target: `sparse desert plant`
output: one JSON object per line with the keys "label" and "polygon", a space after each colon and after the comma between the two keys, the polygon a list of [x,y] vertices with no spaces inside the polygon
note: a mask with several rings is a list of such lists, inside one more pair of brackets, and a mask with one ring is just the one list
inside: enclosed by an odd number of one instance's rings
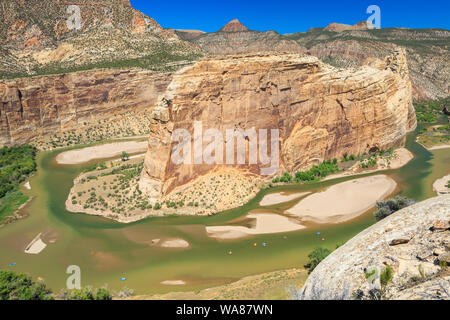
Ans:
{"label": "sparse desert plant", "polygon": [[331,254],[331,250],[325,248],[320,247],[315,249],[308,255],[309,260],[305,267],[309,269],[309,273],[310,273],[316,268],[319,263],[323,260],[330,254]]}
{"label": "sparse desert plant", "polygon": [[122,161],[126,161],[129,160],[129,154],[127,152],[123,151],[121,154],[121,157]]}
{"label": "sparse desert plant", "polygon": [[402,196],[396,196],[396,197],[386,200],[377,202],[376,205],[377,210],[373,213],[377,221],[379,221],[399,210],[409,206],[415,203],[415,200]]}
{"label": "sparse desert plant", "polygon": [[112,296],[110,292],[105,288],[100,288],[95,290],[91,287],[85,287],[87,288],[68,290],[62,290],[58,296],[60,299],[67,300],[112,300]]}
{"label": "sparse desert plant", "polygon": [[380,273],[380,283],[383,291],[385,290],[388,284],[392,281],[393,275],[393,271],[391,266],[389,265],[387,265],[384,270]]}

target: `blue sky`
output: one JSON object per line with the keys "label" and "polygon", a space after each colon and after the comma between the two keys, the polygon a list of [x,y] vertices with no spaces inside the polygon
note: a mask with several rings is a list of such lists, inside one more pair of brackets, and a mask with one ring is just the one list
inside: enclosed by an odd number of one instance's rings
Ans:
{"label": "blue sky", "polygon": [[209,32],[217,31],[230,20],[237,18],[250,29],[262,31],[275,30],[282,34],[300,31],[305,31],[312,27],[322,27],[334,22],[353,24],[370,17],[366,12],[368,5],[378,5],[381,10],[381,27],[441,28],[450,29],[450,1],[438,0],[411,0],[407,1],[395,0],[383,1],[367,0],[337,0],[333,1],[319,0],[298,1],[278,0],[224,0],[220,1],[182,0],[159,1],[151,0],[131,0],[132,6],[153,18],[165,28],[192,29],[197,29]]}

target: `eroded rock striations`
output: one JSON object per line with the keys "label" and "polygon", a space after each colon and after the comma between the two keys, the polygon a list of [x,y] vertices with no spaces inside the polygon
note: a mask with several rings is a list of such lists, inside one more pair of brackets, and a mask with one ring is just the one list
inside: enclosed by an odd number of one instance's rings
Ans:
{"label": "eroded rock striations", "polygon": [[[227,129],[240,129],[244,130],[279,129],[279,172],[296,170],[327,159],[340,158],[345,154],[361,154],[370,151],[404,145],[406,132],[416,126],[415,114],[412,106],[411,89],[404,51],[400,49],[384,61],[356,69],[338,70],[321,62],[316,57],[293,54],[265,55],[261,54],[205,59],[176,73],[166,92],[153,110],[149,141],[149,147],[146,157],[140,187],[154,203],[177,188],[202,176],[222,169],[226,164],[175,164],[171,159],[171,153],[178,142],[172,142],[172,133],[178,129],[185,129],[193,136],[194,121],[201,121],[203,131],[213,128],[220,130],[225,138]],[[259,176],[262,168],[268,166],[258,164],[232,166],[243,174]],[[250,138],[240,135],[245,140],[246,160],[249,156]],[[225,140],[223,151],[232,142]],[[210,143],[203,142],[203,149]]]}
{"label": "eroded rock striations", "polygon": [[373,267],[377,267],[382,271],[388,264],[392,269],[392,281],[387,284],[384,299],[450,299],[450,274],[443,264],[449,262],[450,250],[450,194],[435,198],[404,208],[365,230],[350,240],[331,254],[317,266],[308,278],[300,293],[300,299],[353,299],[357,297],[371,297],[368,293],[371,289],[365,275]]}
{"label": "eroded rock striations", "polygon": [[348,29],[332,30],[336,24],[331,24],[328,29],[314,28],[307,32],[291,34],[288,37],[307,49],[308,53],[318,57],[327,63],[340,67],[356,66],[365,64],[368,60],[383,58],[397,46],[403,47],[406,51],[408,66],[413,87],[413,95],[415,99],[434,99],[446,97],[450,94],[450,53],[448,45],[450,38],[450,31],[443,29],[419,29],[393,28],[366,30],[358,30],[352,27]]}
{"label": "eroded rock striations", "polygon": [[160,94],[164,92],[171,79],[171,74],[131,69],[132,70],[108,70],[77,72],[61,75],[41,76],[4,81],[0,82],[0,145],[18,145],[28,143],[37,137],[52,134],[78,126],[83,123],[95,123],[102,119],[106,119],[112,116],[129,111],[137,111],[152,107]]}

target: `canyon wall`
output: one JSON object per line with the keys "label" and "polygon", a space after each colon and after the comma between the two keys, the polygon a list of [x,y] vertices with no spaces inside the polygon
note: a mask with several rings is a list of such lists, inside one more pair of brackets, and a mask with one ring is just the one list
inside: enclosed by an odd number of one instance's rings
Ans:
{"label": "canyon wall", "polygon": [[74,128],[83,123],[91,124],[115,115],[129,111],[139,111],[153,106],[160,94],[164,92],[171,79],[171,75],[167,73],[161,73],[130,69],[132,70],[102,70],[70,73],[66,74],[34,77],[0,81],[0,146],[7,145],[18,145],[30,142],[34,138]]}
{"label": "canyon wall", "polygon": [[[279,173],[304,168],[323,160],[341,158],[345,153],[357,154],[404,145],[406,133],[417,125],[412,103],[411,88],[404,50],[398,49],[388,58],[357,69],[339,70],[320,62],[316,57],[293,54],[266,55],[262,54],[220,57],[203,60],[176,73],[166,92],[153,110],[150,130],[149,147],[145,160],[140,186],[152,201],[156,201],[176,188],[207,174],[222,169],[226,164],[174,164],[171,160],[171,154],[178,142],[172,142],[172,133],[178,129],[185,129],[193,136],[194,121],[202,121],[203,132],[212,127],[222,132],[224,137],[226,129],[279,129]],[[232,166],[244,174],[259,175],[263,166],[259,164]],[[246,159],[249,159],[249,137],[245,136]],[[231,141],[224,141],[224,150]],[[203,142],[203,149],[209,144]]]}

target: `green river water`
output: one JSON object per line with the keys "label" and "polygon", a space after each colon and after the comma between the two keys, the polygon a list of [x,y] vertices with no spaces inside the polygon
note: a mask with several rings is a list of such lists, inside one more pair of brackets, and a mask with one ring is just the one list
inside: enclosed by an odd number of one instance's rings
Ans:
{"label": "green river water", "polygon": [[[138,294],[162,293],[177,290],[197,290],[235,281],[245,276],[277,270],[304,266],[309,251],[319,246],[335,249],[336,244],[344,242],[375,222],[370,211],[352,221],[330,225],[312,225],[303,230],[287,233],[255,236],[238,240],[220,241],[207,237],[204,225],[220,225],[245,215],[251,210],[258,209],[258,203],[267,192],[316,190],[353,178],[349,177],[306,185],[290,185],[263,191],[254,199],[242,207],[209,217],[178,217],[150,218],[131,224],[122,224],[99,217],[70,213],[65,210],[64,204],[74,179],[87,164],[71,166],[56,165],[54,158],[61,150],[51,152],[43,152],[38,155],[38,173],[30,179],[32,190],[23,190],[27,194],[35,197],[25,209],[29,213],[29,217],[0,229],[0,268],[29,273],[35,278],[42,277],[53,291],[57,292],[64,287],[68,276],[65,272],[68,265],[78,265],[81,269],[82,286],[91,285],[97,287],[107,284],[110,289],[117,290],[125,287],[132,288]],[[435,195],[432,191],[432,182],[450,172],[450,149],[443,149],[430,152],[415,142],[416,132],[408,134],[407,147],[416,156],[410,163],[402,168],[383,172],[399,182],[396,191],[420,201]],[[24,254],[24,248],[39,232],[53,232],[57,242],[48,244],[47,248],[37,255]],[[186,239],[192,246],[188,249],[172,249],[150,246],[149,242],[156,238],[176,238]],[[180,287],[163,286],[159,283],[165,280],[185,280],[187,285]],[[270,207],[270,212],[282,212],[286,204]],[[261,246],[261,242],[268,242],[266,247]],[[321,232],[321,237],[316,236],[316,232]],[[11,268],[10,263],[17,263]],[[120,281],[123,276],[127,281]],[[231,250],[233,255],[226,254]]]}

